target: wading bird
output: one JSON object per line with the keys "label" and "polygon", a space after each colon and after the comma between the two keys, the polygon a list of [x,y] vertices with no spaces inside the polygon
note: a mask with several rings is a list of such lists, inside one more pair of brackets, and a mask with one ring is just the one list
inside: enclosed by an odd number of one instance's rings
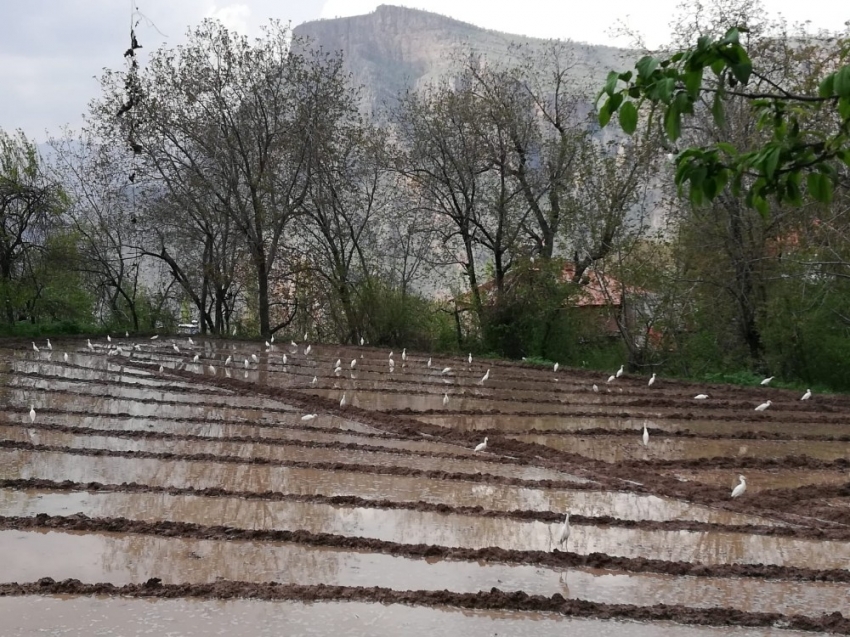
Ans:
{"label": "wading bird", "polygon": [[766,386],[776,377],[774,376],[772,376],[762,380],[759,385]]}
{"label": "wading bird", "polygon": [[652,386],[655,382],[656,378],[656,373],[653,373],[651,377],[648,382],[648,386]]}
{"label": "wading bird", "polygon": [[317,417],[317,414],[313,413],[315,414],[308,414],[301,417],[301,421],[311,421]]}
{"label": "wading bird", "polygon": [[427,362],[427,367],[430,368],[432,364],[432,360],[429,356],[429,358]]}
{"label": "wading bird", "polygon": [[53,348],[49,338],[47,340],[47,349],[51,351],[53,350]]}
{"label": "wading bird", "polygon": [[34,405],[31,404],[31,408],[29,412],[29,416],[32,424],[33,423],[34,423],[36,416],[36,412],[34,409]]}
{"label": "wading bird", "polygon": [[699,394],[695,396],[696,401],[697,400],[705,400],[709,398],[710,397],[706,394]]}
{"label": "wading bird", "polygon": [[469,353],[468,358],[468,364],[472,365],[472,355],[473,354]]}
{"label": "wading bird", "polygon": [[571,533],[571,529],[569,521],[570,513],[566,512],[565,520],[558,538],[558,545],[565,545]]}
{"label": "wading bird", "polygon": [[808,400],[811,398],[812,394],[811,390],[809,389],[807,389],[805,393],[801,398],[800,400]]}
{"label": "wading bird", "polygon": [[199,360],[199,354],[195,354],[193,358],[193,363],[197,363]]}
{"label": "wading bird", "polygon": [[318,380],[317,377],[318,376],[314,376],[311,382],[311,386],[315,386],[316,385]]}
{"label": "wading bird", "polygon": [[770,400],[767,401],[759,405],[755,408],[755,411],[765,411],[772,404]]}
{"label": "wading bird", "polygon": [[592,388],[595,393],[598,393],[599,389],[597,385],[593,383]]}
{"label": "wading bird", "polygon": [[66,364],[69,360],[69,356],[67,352],[65,352],[63,356],[64,357],[64,361]]}
{"label": "wading bird", "polygon": [[251,358],[254,363],[258,363],[258,356],[257,358],[256,354],[253,354],[252,353]]}
{"label": "wading bird", "polygon": [[487,447],[488,442],[488,438],[486,436],[484,440],[484,441],[476,446],[474,450],[475,452],[484,451]]}
{"label": "wading bird", "polygon": [[40,350],[33,341],[32,346],[33,350],[37,353],[41,352],[40,351]]}
{"label": "wading bird", "polygon": [[172,346],[175,353],[179,353],[180,351],[180,350],[177,344],[173,342]]}
{"label": "wading bird", "polygon": [[441,372],[442,375],[448,374],[451,370],[451,367],[445,367]]}
{"label": "wading bird", "polygon": [[553,370],[556,374],[559,368],[559,363],[556,362],[554,365]]}
{"label": "wading bird", "polygon": [[617,379],[615,375],[612,375],[608,377],[607,383],[610,383]]}
{"label": "wading bird", "polygon": [[150,340],[154,340],[158,339],[158,335],[154,335],[150,337]]}
{"label": "wading bird", "polygon": [[225,361],[225,366],[231,365],[230,364],[232,360],[232,355],[228,355],[228,356]]}
{"label": "wading bird", "polygon": [[623,375],[624,371],[624,365],[621,365],[621,366],[617,372],[616,373],[616,377],[619,378]]}
{"label": "wading bird", "polygon": [[442,400],[442,402],[443,406],[447,406],[449,403],[449,397],[446,391]]}
{"label": "wading bird", "polygon": [[404,348],[401,355],[402,361],[405,362],[407,358],[406,352],[406,348]]}
{"label": "wading bird", "polygon": [[478,382],[479,385],[483,385],[489,378],[490,374],[490,370],[488,369],[485,374]]}
{"label": "wading bird", "polygon": [[308,345],[305,350],[305,356],[309,355],[311,351],[312,348],[311,345]]}
{"label": "wading bird", "polygon": [[365,343],[365,341],[363,337],[361,337],[360,340],[360,346],[362,347]]}
{"label": "wading bird", "polygon": [[642,441],[644,446],[648,446],[649,437],[649,433],[647,429],[646,424],[644,424],[642,437]]}
{"label": "wading bird", "polygon": [[346,395],[344,392],[343,394],[339,404],[341,408],[342,407],[345,407],[346,403]]}
{"label": "wading bird", "polygon": [[746,490],[746,480],[743,475],[739,475],[740,482],[733,490],[731,494],[731,498],[736,498],[742,495]]}
{"label": "wading bird", "polygon": [[350,369],[352,369],[352,370],[356,367],[357,363],[357,359],[352,359],[351,363],[350,364]]}
{"label": "wading bird", "polygon": [[87,347],[90,351],[94,351],[94,347],[90,340],[91,339],[87,339]]}

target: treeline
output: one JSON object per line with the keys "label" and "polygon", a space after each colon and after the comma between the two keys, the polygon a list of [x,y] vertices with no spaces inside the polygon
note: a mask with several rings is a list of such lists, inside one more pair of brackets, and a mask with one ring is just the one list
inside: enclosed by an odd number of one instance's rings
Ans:
{"label": "treeline", "polygon": [[[839,180],[831,204],[775,205],[764,215],[727,188],[711,202],[689,202],[672,188],[671,148],[662,128],[646,117],[631,136],[599,127],[593,101],[599,88],[582,80],[569,46],[557,41],[536,49],[518,47],[496,61],[468,54],[451,79],[401,96],[383,112],[366,117],[341,57],[314,48],[274,22],[259,40],[250,41],[208,20],[182,46],[153,53],[147,65],[103,74],[101,97],[92,102],[83,131],[67,131],[40,154],[23,135],[0,135],[0,287],[5,329],[166,331],[195,317],[202,332],[215,335],[299,335],[313,340],[480,352],[597,367],[628,365],[632,370],[689,376],[766,371],[791,381],[836,388],[850,388],[850,307],[847,179]],[[847,39],[806,41],[765,26],[750,33],[749,54],[766,72],[759,82],[788,91],[811,92],[825,68],[840,61]],[[757,148],[765,134],[747,106],[726,94],[726,120],[718,124],[706,102],[685,125],[679,144],[696,145],[725,140],[739,149]],[[727,13],[711,18],[712,29],[724,29]],[[826,119],[808,124],[826,129],[837,124]],[[683,47],[693,33],[681,33]]]}

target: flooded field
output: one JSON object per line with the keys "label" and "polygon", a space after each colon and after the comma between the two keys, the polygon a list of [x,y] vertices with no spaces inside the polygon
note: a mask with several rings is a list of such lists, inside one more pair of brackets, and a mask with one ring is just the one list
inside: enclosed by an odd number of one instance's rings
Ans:
{"label": "flooded field", "polygon": [[[445,634],[740,635],[850,634],[850,423],[844,424],[850,397],[817,395],[804,403],[795,392],[759,387],[699,386],[661,379],[650,389],[645,378],[628,375],[606,384],[607,375],[498,361],[406,355],[369,348],[277,345],[164,337],[106,341],[54,340],[54,351],[34,352],[29,342],[10,341],[0,352],[0,622],[8,634],[88,632],[100,634],[262,635],[332,623],[340,634]],[[570,537],[560,543],[565,513],[571,514]],[[730,498],[741,475],[747,483],[743,496]],[[755,413],[754,406],[769,398],[770,410]]]}

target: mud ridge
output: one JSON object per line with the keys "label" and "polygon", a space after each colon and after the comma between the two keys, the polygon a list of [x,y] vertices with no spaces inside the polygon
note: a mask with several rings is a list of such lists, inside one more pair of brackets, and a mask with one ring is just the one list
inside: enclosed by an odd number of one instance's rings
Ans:
{"label": "mud ridge", "polygon": [[52,516],[44,514],[28,517],[12,517],[0,516],[0,530],[37,530],[82,531],[96,533],[120,533],[206,540],[225,540],[255,542],[281,542],[378,553],[404,557],[539,565],[554,568],[587,568],[701,577],[739,577],[831,582],[850,582],[850,571],[843,569],[811,569],[786,566],[754,564],[729,564],[707,565],[689,562],[676,562],[653,559],[616,557],[601,553],[579,554],[556,550],[551,552],[509,550],[493,547],[478,549],[459,548],[422,544],[405,544],[362,537],[354,537],[305,531],[267,530],[251,530],[222,525],[210,526],[174,521],[147,522],[130,520],[125,518],[91,518],[80,513],[70,516]]}
{"label": "mud ridge", "polygon": [[35,452],[60,453],[85,456],[154,459],[168,461],[189,461],[272,466],[330,471],[342,471],[371,474],[419,477],[436,480],[450,480],[472,482],[482,482],[530,488],[599,490],[599,485],[566,481],[547,480],[528,480],[482,473],[460,473],[435,470],[425,470],[403,467],[334,462],[311,462],[255,457],[244,457],[231,455],[201,454],[182,454],[166,452],[131,451],[79,448],[56,445],[45,445],[19,441],[0,440],[0,449],[11,449]]}
{"label": "mud ridge", "polygon": [[[324,504],[337,507],[400,510],[525,521],[537,521],[547,523],[561,523],[564,515],[560,512],[531,510],[492,510],[479,506],[459,506],[421,501],[397,501],[385,499],[368,499],[357,496],[328,496],[317,494],[297,494],[274,491],[253,491],[229,490],[221,488],[165,487],[137,483],[107,484],[96,482],[80,483],[66,480],[61,482],[41,479],[0,479],[0,489],[15,490],[41,490],[57,492],[118,493],[154,493],[178,496],[214,497],[281,502],[299,502]],[[826,528],[801,526],[731,525],[684,520],[671,520],[663,521],[622,519],[610,516],[587,516],[573,513],[570,518],[572,523],[579,526],[615,527],[657,531],[718,532],[840,541],[850,540],[850,528]],[[850,492],[850,482],[842,488],[844,493]]]}
{"label": "mud ridge", "polygon": [[85,584],[73,579],[57,582],[51,578],[43,578],[36,582],[21,584],[0,584],[0,596],[45,595],[88,595],[167,599],[184,598],[226,600],[238,598],[266,600],[295,600],[310,603],[326,601],[351,601],[435,607],[457,607],[467,609],[551,612],[573,617],[613,619],[627,619],[635,621],[673,621],[681,624],[715,626],[774,627],[781,624],[785,628],[801,631],[850,634],[850,621],[837,612],[830,615],[811,616],[748,612],[721,608],[702,609],[676,605],[639,606],[623,604],[610,604],[565,598],[557,593],[549,597],[528,594],[522,591],[505,592],[495,588],[477,593],[419,590],[398,591],[383,587],[353,587],[224,581],[208,584],[163,585],[157,577],[144,583],[119,586],[108,584]]}

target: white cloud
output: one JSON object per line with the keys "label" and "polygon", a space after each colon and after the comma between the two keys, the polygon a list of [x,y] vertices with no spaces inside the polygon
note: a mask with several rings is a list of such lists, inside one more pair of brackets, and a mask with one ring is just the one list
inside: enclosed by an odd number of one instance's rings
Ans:
{"label": "white cloud", "polygon": [[213,4],[207,11],[205,17],[218,19],[226,28],[244,35],[251,35],[251,30],[249,26],[251,15],[251,8],[245,4],[241,3],[237,3],[224,6],[220,8]]}

